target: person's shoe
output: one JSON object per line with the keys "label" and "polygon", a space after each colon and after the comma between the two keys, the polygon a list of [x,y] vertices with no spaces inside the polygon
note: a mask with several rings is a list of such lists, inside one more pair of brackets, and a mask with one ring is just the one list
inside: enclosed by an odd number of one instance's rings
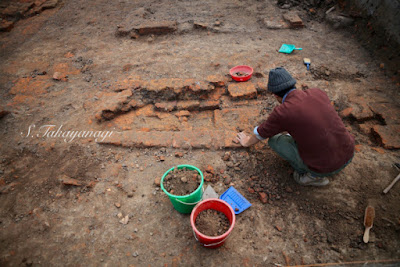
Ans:
{"label": "person's shoe", "polygon": [[315,177],[313,176],[309,173],[304,174],[300,174],[296,171],[294,171],[293,175],[294,179],[298,184],[308,186],[324,186],[328,184],[329,184],[329,179],[326,177]]}

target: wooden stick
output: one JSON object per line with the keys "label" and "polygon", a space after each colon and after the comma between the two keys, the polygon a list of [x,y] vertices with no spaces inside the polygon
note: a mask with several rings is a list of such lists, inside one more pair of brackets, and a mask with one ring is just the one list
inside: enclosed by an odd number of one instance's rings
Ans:
{"label": "wooden stick", "polygon": [[388,192],[394,185],[399,179],[400,181],[400,174],[398,175],[397,176],[388,187],[383,190],[384,195],[385,194],[388,193]]}

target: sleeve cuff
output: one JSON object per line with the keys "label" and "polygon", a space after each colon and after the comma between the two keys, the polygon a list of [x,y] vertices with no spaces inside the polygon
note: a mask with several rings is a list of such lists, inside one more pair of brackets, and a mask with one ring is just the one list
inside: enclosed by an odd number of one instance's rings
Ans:
{"label": "sleeve cuff", "polygon": [[266,138],[261,137],[258,132],[258,130],[257,132],[258,126],[254,128],[253,132],[258,140],[265,140]]}

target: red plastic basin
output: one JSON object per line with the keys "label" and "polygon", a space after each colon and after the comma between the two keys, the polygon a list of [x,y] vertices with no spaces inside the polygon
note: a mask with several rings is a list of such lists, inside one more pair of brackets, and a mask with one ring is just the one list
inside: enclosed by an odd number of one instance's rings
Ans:
{"label": "red plastic basin", "polygon": [[[246,81],[250,79],[253,73],[253,68],[249,67],[251,66],[243,65],[233,67],[230,71],[230,74],[235,81],[239,81],[241,82]],[[234,74],[240,72],[248,74],[244,76],[236,76],[238,75]]]}
{"label": "red plastic basin", "polygon": [[[234,227],[235,223],[235,214],[231,206],[226,202],[222,200],[214,198],[204,200],[197,204],[192,211],[190,218],[192,228],[194,232],[195,237],[204,247],[211,248],[216,248],[222,246],[232,231]],[[230,223],[229,229],[222,235],[213,237],[205,235],[198,231],[195,225],[196,219],[199,213],[207,209],[211,209],[219,211],[225,214],[228,219]]]}

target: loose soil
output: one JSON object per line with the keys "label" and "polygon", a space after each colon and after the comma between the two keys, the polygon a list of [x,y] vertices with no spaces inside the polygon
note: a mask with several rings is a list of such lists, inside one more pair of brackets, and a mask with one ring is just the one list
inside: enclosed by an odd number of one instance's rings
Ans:
{"label": "loose soil", "polygon": [[201,177],[197,171],[185,168],[179,169],[175,168],[173,171],[169,172],[167,176],[164,179],[164,188],[170,193],[174,195],[180,196],[187,195],[194,192],[199,186],[201,182]]}
{"label": "loose soil", "polygon": [[198,231],[205,235],[214,237],[217,236],[223,235],[229,228],[230,227],[230,223],[228,219],[224,213],[216,210],[210,209],[206,209],[208,210],[204,210],[198,214],[197,219],[196,217],[195,225]]}

